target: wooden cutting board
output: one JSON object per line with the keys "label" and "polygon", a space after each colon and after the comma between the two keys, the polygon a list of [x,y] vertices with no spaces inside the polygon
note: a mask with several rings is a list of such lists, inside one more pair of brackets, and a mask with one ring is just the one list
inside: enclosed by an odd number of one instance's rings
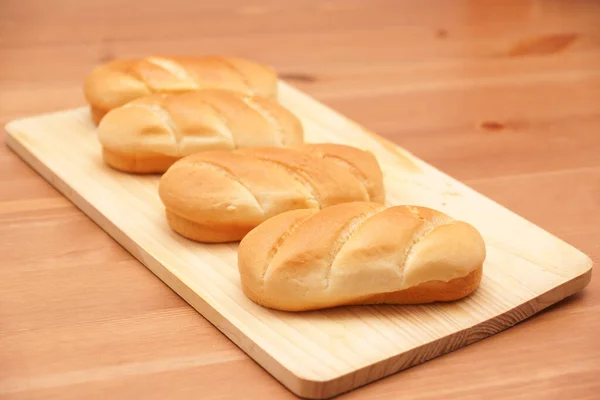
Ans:
{"label": "wooden cutting board", "polygon": [[6,126],[8,145],[38,172],[169,286],[291,391],[303,397],[324,398],[333,396],[470,344],[505,329],[585,287],[591,278],[592,261],[580,251],[439,171],[393,144],[377,136],[283,82],[280,86],[281,102],[301,118],[308,142],[333,142],[347,144],[372,151],[382,166],[389,205],[413,204],[431,207],[473,224],[484,235],[488,253],[481,286],[472,296],[454,303],[417,306],[353,306],[306,313],[287,313],[268,310],[252,303],[241,291],[237,269],[236,244],[209,245],[192,242],[173,233],[166,222],[162,205],[157,194],[158,177],[128,175],[111,170],[102,163],[99,144],[87,108],[83,108],[13,121]]}

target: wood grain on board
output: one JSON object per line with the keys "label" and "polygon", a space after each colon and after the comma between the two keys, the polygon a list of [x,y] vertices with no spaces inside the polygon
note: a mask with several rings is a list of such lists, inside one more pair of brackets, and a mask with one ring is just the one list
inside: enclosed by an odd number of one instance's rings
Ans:
{"label": "wood grain on board", "polygon": [[[600,237],[600,135],[600,96],[597,72],[600,66],[600,5],[593,1],[440,1],[410,2],[385,1],[217,2],[168,1],[57,1],[49,8],[41,1],[8,1],[0,3],[0,117],[2,125],[15,118],[82,106],[81,81],[92,66],[115,57],[153,53],[236,53],[272,64],[293,85],[573,245],[599,261]],[[0,391],[1,398],[144,398],[293,397],[288,391],[226,338],[4,146],[0,150],[0,245],[3,263],[0,272]],[[344,398],[433,398],[593,398],[599,389],[600,347],[596,338],[600,301],[598,281],[594,279],[581,293],[500,334],[349,393]]]}
{"label": "wood grain on board", "polygon": [[462,301],[436,305],[404,306],[345,307],[306,313],[286,313],[269,311],[249,301],[241,290],[237,268],[237,244],[198,244],[177,235],[168,227],[157,189],[158,177],[124,174],[108,168],[101,160],[101,147],[94,134],[95,127],[86,108],[16,120],[6,125],[8,145],[22,158],[132,254],[292,392],[307,398],[329,398],[488,337],[583,289],[591,279],[591,260],[584,254],[441,173],[402,149],[364,129],[286,84],[280,83],[279,101],[302,121],[306,141],[340,143],[371,151],[377,158],[382,169],[388,205],[416,204],[442,210],[455,218],[473,224],[483,235],[487,249],[482,283],[475,294]]}

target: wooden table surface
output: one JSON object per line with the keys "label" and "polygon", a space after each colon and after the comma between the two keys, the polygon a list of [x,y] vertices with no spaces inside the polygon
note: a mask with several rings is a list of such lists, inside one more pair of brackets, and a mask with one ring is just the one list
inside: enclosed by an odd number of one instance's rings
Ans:
{"label": "wooden table surface", "polygon": [[[0,121],[83,105],[81,81],[93,66],[116,57],[155,54],[236,54],[272,64],[287,81],[360,123],[412,151],[416,155],[586,252],[598,263],[600,256],[600,1],[496,1],[243,1],[239,0],[197,1],[54,0],[1,0],[0,5]],[[0,399],[152,399],[293,398],[293,396],[3,145],[0,154]],[[396,399],[597,398],[600,388],[600,279],[594,279],[583,292],[496,336],[349,393],[342,398]]]}

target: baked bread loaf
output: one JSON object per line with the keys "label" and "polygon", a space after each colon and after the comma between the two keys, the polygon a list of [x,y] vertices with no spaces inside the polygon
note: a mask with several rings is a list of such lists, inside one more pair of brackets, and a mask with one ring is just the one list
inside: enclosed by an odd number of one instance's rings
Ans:
{"label": "baked bread loaf", "polygon": [[237,148],[260,147],[289,147],[303,144],[303,129],[301,123],[293,114],[278,103],[260,96],[251,96],[224,90],[203,90],[178,94],[155,94],[134,100],[121,107],[111,110],[101,121],[97,130],[98,138],[103,148],[103,158],[106,163],[116,169],[135,173],[162,173],[179,158],[202,151],[215,150],[232,150]]}
{"label": "baked bread loaf", "polygon": [[97,124],[108,111],[121,106],[137,98],[155,93],[176,93],[211,88],[231,90],[247,94],[275,98],[277,93],[277,74],[271,67],[242,58],[210,56],[198,57],[175,57],[153,56],[139,59],[122,59],[109,62],[94,68],[84,81],[84,97],[90,105],[93,120]]}
{"label": "baked bread loaf", "polygon": [[300,311],[355,304],[413,304],[457,300],[470,294],[478,287],[482,274],[482,266],[486,256],[486,248],[480,233],[468,223],[456,220],[438,211],[423,207],[409,206],[386,207],[372,202],[356,202],[337,205],[320,210],[310,209],[289,211],[271,218],[247,234],[239,245],[238,263],[243,291],[253,301],[266,307],[286,311]]}
{"label": "baked bread loaf", "polygon": [[161,178],[159,184],[159,195],[165,207],[168,222],[173,230],[190,239],[202,242],[229,242],[241,240],[247,232],[266,220],[278,214],[295,209],[318,209],[345,202],[356,201],[369,201],[383,203],[385,195],[380,167],[375,157],[369,152],[345,145],[329,144],[306,144],[297,148],[253,148],[230,151],[213,151],[194,154],[177,161]]}

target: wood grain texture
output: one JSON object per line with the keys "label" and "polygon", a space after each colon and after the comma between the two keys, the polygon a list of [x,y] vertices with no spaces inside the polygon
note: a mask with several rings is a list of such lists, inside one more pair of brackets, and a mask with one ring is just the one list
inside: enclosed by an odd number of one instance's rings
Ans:
{"label": "wood grain texture", "polygon": [[[349,1],[247,2],[228,0],[222,2],[58,0],[50,7],[40,0],[9,0],[0,2],[0,121],[83,105],[80,82],[93,65],[116,57],[152,53],[235,53],[273,64],[294,85],[577,247],[600,261],[600,159],[598,70],[600,66],[600,4],[592,0],[560,1]],[[0,397],[4,399],[155,398],[288,398],[293,396],[85,216],[5,147],[0,145],[0,255]],[[341,398],[397,399],[400,393],[407,398],[516,399],[595,398],[600,390],[600,350],[596,333],[600,326],[600,285],[595,278],[583,292],[498,335],[351,392]]]}

